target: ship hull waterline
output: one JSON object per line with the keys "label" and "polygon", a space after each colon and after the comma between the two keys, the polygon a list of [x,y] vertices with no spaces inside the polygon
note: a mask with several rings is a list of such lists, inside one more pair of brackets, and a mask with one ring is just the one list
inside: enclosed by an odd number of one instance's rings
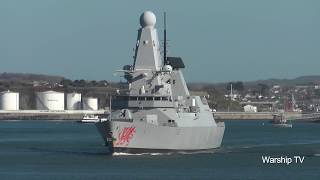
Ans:
{"label": "ship hull waterline", "polygon": [[225,128],[224,122],[217,122],[216,125],[210,126],[186,127],[164,126],[157,126],[152,124],[141,122],[130,122],[108,121],[104,121],[102,122],[97,122],[96,125],[108,148],[111,153],[116,153],[120,152],[129,153],[156,153],[179,152],[212,152],[221,146]]}

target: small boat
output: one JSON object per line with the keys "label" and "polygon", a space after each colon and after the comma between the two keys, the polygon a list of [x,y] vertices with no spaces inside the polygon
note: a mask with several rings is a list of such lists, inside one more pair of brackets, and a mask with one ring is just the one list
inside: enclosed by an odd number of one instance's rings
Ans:
{"label": "small boat", "polygon": [[91,114],[89,115],[84,115],[82,119],[82,120],[79,121],[82,123],[95,123],[100,121],[99,117],[98,116],[98,115]]}
{"label": "small boat", "polygon": [[286,119],[286,118],[283,114],[279,115],[280,114],[277,114],[273,115],[273,120],[271,122],[272,125],[276,127],[287,128],[292,128],[292,123],[287,121],[289,120]]}

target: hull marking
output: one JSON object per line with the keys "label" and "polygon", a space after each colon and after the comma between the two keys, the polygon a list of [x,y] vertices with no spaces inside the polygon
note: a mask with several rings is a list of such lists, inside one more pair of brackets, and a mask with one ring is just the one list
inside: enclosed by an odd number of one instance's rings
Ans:
{"label": "hull marking", "polygon": [[123,128],[118,134],[118,137],[116,142],[115,143],[116,146],[128,146],[128,145],[133,137],[136,131],[136,128],[134,127],[127,127]]}

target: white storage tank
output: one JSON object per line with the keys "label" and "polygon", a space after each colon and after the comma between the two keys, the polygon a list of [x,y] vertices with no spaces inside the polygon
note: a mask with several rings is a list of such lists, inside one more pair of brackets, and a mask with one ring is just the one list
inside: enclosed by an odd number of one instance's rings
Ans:
{"label": "white storage tank", "polygon": [[79,93],[68,93],[66,97],[66,109],[69,110],[80,110],[81,108],[81,94]]}
{"label": "white storage tank", "polygon": [[83,98],[83,109],[86,110],[98,110],[98,99],[96,98],[90,97],[86,97],[88,98]]}
{"label": "white storage tank", "polygon": [[249,105],[247,105],[242,108],[244,108],[244,112],[257,112],[257,107],[255,106]]}
{"label": "white storage tank", "polygon": [[36,106],[37,110],[64,110],[64,93],[53,91],[46,91],[42,92],[37,92],[36,95]]}
{"label": "white storage tank", "polygon": [[19,93],[15,92],[8,91],[4,91],[0,93],[0,110],[19,110]]}

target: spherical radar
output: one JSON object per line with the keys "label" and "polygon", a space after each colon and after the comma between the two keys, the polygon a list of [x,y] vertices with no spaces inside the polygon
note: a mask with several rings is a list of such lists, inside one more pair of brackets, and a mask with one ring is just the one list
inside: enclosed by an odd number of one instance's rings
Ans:
{"label": "spherical radar", "polygon": [[140,17],[140,23],[142,27],[150,26],[154,26],[156,23],[156,17],[153,12],[149,11],[145,11]]}

